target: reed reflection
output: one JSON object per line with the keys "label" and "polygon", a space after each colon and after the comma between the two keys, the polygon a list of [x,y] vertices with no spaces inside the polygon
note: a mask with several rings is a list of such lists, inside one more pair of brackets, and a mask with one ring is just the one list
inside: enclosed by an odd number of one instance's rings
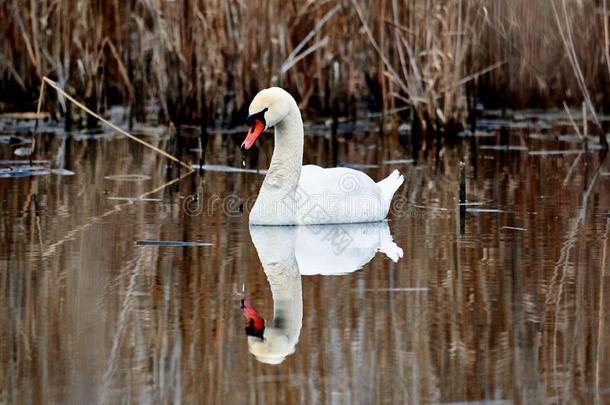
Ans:
{"label": "reed reflection", "polygon": [[273,318],[268,324],[252,305],[249,299],[242,300],[241,304],[246,323],[246,332],[249,350],[259,361],[268,364],[281,364],[287,356],[295,352],[301,330],[303,317],[303,303],[301,275],[337,275],[348,274],[360,269],[373,259],[377,252],[381,252],[396,263],[403,255],[402,249],[394,243],[387,222],[372,223],[304,226],[250,226],[250,234],[270,286],[274,305]]}

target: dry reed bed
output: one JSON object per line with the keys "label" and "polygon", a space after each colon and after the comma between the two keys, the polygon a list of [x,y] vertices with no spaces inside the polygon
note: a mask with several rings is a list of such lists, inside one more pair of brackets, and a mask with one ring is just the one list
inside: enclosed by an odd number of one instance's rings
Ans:
{"label": "dry reed bed", "polygon": [[[0,86],[8,91],[2,96],[4,103],[26,103],[35,100],[42,76],[49,76],[96,111],[102,111],[112,103],[131,105],[132,119],[144,120],[147,101],[159,102],[162,121],[210,123],[223,117],[233,124],[257,89],[275,84],[289,88],[310,112],[354,116],[359,108],[391,110],[410,104],[430,116],[465,118],[467,83],[480,76],[476,87],[470,88],[488,102],[522,106],[559,105],[565,100],[578,104],[585,98],[592,108],[609,105],[604,90],[609,82],[607,0],[498,1],[484,0],[374,0],[370,2],[355,0],[313,2],[279,1],[228,2],[215,0],[182,2],[157,0],[121,2],[43,0],[28,2],[10,1],[0,4],[1,41],[5,44],[0,50]],[[65,102],[58,98],[55,111],[66,112]]]}

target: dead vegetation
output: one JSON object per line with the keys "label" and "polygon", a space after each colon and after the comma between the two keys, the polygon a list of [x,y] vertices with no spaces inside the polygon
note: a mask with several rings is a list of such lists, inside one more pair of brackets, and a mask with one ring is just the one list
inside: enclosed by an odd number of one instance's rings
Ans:
{"label": "dead vegetation", "polygon": [[[605,93],[610,77],[607,0],[498,1],[482,0],[416,0],[270,1],[245,2],[136,0],[125,2],[39,0],[30,2],[7,1],[0,4],[1,41],[5,44],[0,50],[0,85],[4,90],[1,102],[23,107],[34,106],[42,77],[48,76],[68,92],[77,95],[94,111],[103,111],[113,104],[129,105],[131,120],[144,120],[147,105],[157,104],[161,122],[209,124],[221,118],[230,124],[240,119],[247,101],[260,88],[275,84],[288,88],[299,98],[301,106],[320,115],[354,116],[361,109],[391,112],[414,106],[421,119],[433,125],[453,119],[465,120],[471,94],[492,106],[561,106],[564,101],[577,106],[585,101],[597,125],[596,109],[607,108],[609,99]],[[69,112],[69,106],[59,96],[54,104],[56,114]]]}

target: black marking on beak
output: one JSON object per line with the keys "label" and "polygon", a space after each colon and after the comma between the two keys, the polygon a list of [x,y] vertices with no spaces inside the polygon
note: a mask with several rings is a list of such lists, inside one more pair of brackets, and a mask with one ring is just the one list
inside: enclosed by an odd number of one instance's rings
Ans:
{"label": "black marking on beak", "polygon": [[266,108],[260,111],[260,112],[248,115],[246,122],[248,127],[252,127],[255,123],[256,120],[261,121],[266,128],[266,121],[264,117],[264,113],[269,110]]}
{"label": "black marking on beak", "polygon": [[265,327],[263,326],[262,328],[258,329],[254,327],[254,322],[248,322],[247,327],[246,325],[245,332],[247,336],[249,336],[256,337],[262,340],[264,340],[264,333]]}

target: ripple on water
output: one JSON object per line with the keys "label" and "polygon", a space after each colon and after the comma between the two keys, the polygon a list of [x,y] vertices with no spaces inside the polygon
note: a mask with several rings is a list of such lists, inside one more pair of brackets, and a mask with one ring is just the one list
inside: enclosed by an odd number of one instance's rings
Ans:
{"label": "ripple on water", "polygon": [[212,243],[203,242],[199,241],[173,241],[151,240],[137,240],[135,245],[142,246],[170,247],[203,247],[212,246]]}
{"label": "ripple on water", "polygon": [[114,181],[137,182],[142,181],[146,181],[151,179],[151,177],[147,175],[139,174],[119,174],[115,175],[110,175],[104,176],[104,179]]}
{"label": "ripple on water", "polygon": [[191,167],[196,170],[200,170],[213,172],[236,173],[245,173],[266,174],[268,170],[264,169],[254,169],[242,168],[224,165],[217,165],[207,164],[201,165],[197,164],[193,164]]}
{"label": "ripple on water", "polygon": [[6,160],[0,160],[0,165],[18,165],[39,164],[46,164],[50,162],[49,160],[28,160],[24,159],[18,160],[8,160],[4,159]]}
{"label": "ripple on water", "polygon": [[51,169],[51,173],[60,176],[73,176],[75,173],[73,171],[61,168],[57,168],[59,169]]}
{"label": "ripple on water", "polygon": [[527,147],[523,145],[481,145],[479,148],[482,150],[487,150],[506,151],[528,151]]}
{"label": "ripple on water", "polygon": [[4,168],[0,168],[0,178],[13,178],[18,177],[37,176],[51,174],[50,170],[44,167],[40,166],[32,166],[27,165],[23,166]]}
{"label": "ripple on water", "polygon": [[18,147],[12,152],[17,156],[29,156],[33,153],[33,149],[30,147]]}

